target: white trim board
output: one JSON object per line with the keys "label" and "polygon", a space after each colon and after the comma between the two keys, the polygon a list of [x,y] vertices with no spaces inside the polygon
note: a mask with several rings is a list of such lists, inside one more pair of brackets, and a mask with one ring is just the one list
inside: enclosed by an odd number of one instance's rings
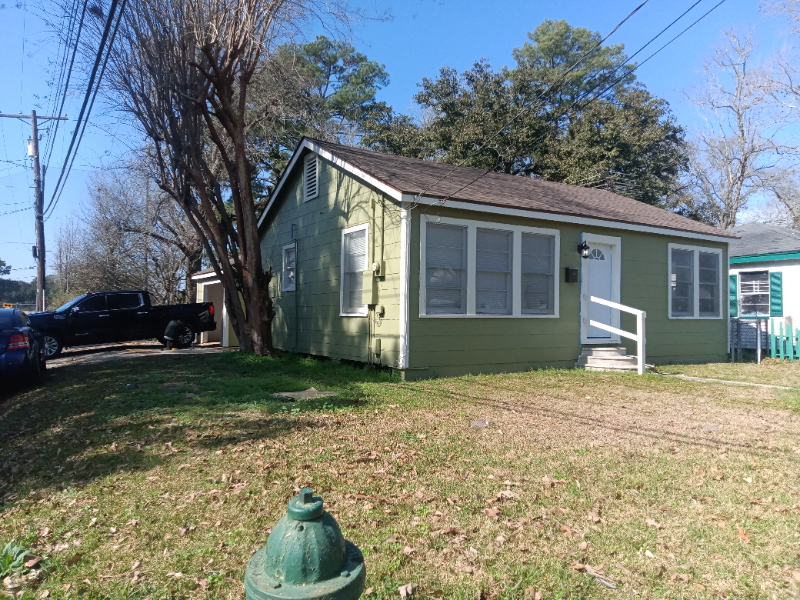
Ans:
{"label": "white trim board", "polygon": [[[420,219],[420,296],[419,317],[425,319],[548,319],[559,318],[559,303],[560,233],[558,229],[545,229],[498,223],[442,217]],[[426,254],[427,226],[428,222],[435,224],[455,225],[467,228],[467,259],[466,312],[457,314],[428,314],[423,312],[426,308]],[[512,268],[512,314],[480,314],[476,312],[476,232],[479,228],[505,231],[513,233]],[[522,314],[521,309],[521,233],[541,234],[554,237],[553,306],[554,314]]]}
{"label": "white trim board", "polygon": [[[205,279],[216,278],[218,282],[217,274],[215,272],[211,272],[209,273],[201,274],[197,274],[193,275],[191,279],[196,281],[197,280],[203,280]],[[210,283],[208,282],[203,282],[206,283]]]}
{"label": "white trim board", "polygon": [[409,320],[410,308],[409,304],[410,292],[410,250],[412,215],[410,210],[401,207],[401,219],[400,223],[401,231],[400,288],[399,346],[398,368],[403,369],[407,368],[409,364]]}

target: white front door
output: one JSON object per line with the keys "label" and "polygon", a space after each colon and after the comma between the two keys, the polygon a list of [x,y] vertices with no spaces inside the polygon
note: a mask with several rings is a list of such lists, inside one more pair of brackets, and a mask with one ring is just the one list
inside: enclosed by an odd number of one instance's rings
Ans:
{"label": "white front door", "polygon": [[618,329],[620,326],[619,311],[590,301],[591,296],[619,303],[620,299],[620,238],[594,235],[584,233],[583,240],[590,246],[589,257],[581,260],[582,273],[581,280],[581,342],[587,344],[599,344],[620,343],[620,336],[591,325],[589,321],[595,321]]}

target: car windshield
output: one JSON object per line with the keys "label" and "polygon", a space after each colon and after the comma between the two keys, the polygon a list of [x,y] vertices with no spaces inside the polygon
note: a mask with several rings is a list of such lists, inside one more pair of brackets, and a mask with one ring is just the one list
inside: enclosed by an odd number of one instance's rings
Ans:
{"label": "car windshield", "polygon": [[79,296],[59,307],[55,312],[62,313],[67,311],[85,297],[87,295],[83,295]]}
{"label": "car windshield", "polygon": [[0,329],[17,328],[19,325],[18,319],[16,318],[14,310],[7,310],[0,310]]}

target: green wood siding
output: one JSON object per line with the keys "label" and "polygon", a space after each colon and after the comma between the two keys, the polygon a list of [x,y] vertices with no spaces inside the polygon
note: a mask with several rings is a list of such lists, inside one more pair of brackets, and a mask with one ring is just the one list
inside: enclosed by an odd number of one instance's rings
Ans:
{"label": "green wood siding", "polygon": [[[560,292],[560,318],[440,318],[419,316],[420,256],[420,210],[414,210],[412,222],[410,273],[409,378],[512,371],[546,367],[573,367],[581,352],[580,337],[580,283],[565,283],[564,267],[581,268],[582,262],[576,250],[581,238],[581,231],[621,238],[621,304],[647,311],[647,362],[653,363],[696,362],[725,359],[727,351],[727,314],[719,319],[669,319],[669,284],[668,243],[675,243],[723,249],[722,266],[727,276],[727,244],[599,227],[590,227],[539,220],[437,208],[435,214],[427,214],[426,218],[447,217],[555,229],[561,231],[560,268],[557,275]],[[621,321],[622,330],[635,331],[635,316],[623,313]],[[623,338],[621,343],[631,356],[636,353],[636,342]]]}
{"label": "green wood siding", "polygon": [[[373,362],[397,367],[399,345],[400,209],[395,203],[321,158],[319,165],[319,195],[307,203],[302,200],[302,157],[292,177],[285,184],[271,214],[260,227],[262,253],[265,267],[272,266],[275,275],[269,290],[275,302],[276,315],[273,324],[273,339],[276,347],[283,350],[367,362],[369,358],[370,335],[381,339],[381,354]],[[382,221],[384,226],[383,257],[387,264],[387,275],[378,281],[378,300],[385,308],[385,316],[376,323],[365,317],[340,317],[341,241],[342,229],[365,223],[370,225],[368,264],[380,259]],[[282,247],[292,242],[292,225],[294,225],[297,248],[296,261],[296,291],[281,292]]]}

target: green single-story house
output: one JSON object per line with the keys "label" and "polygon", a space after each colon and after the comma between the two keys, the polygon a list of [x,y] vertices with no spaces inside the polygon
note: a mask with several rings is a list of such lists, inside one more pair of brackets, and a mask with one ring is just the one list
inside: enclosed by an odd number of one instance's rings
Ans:
{"label": "green single-story house", "polygon": [[620,334],[636,334],[645,343],[647,363],[719,361],[727,358],[729,305],[724,295],[728,278],[728,243],[735,236],[667,211],[604,190],[590,189],[398,156],[306,138],[301,141],[259,221],[263,259],[276,273],[271,291],[275,301],[274,344],[282,350],[378,364],[398,369],[406,379],[475,373],[512,372],[544,367],[637,368],[637,342]]}

